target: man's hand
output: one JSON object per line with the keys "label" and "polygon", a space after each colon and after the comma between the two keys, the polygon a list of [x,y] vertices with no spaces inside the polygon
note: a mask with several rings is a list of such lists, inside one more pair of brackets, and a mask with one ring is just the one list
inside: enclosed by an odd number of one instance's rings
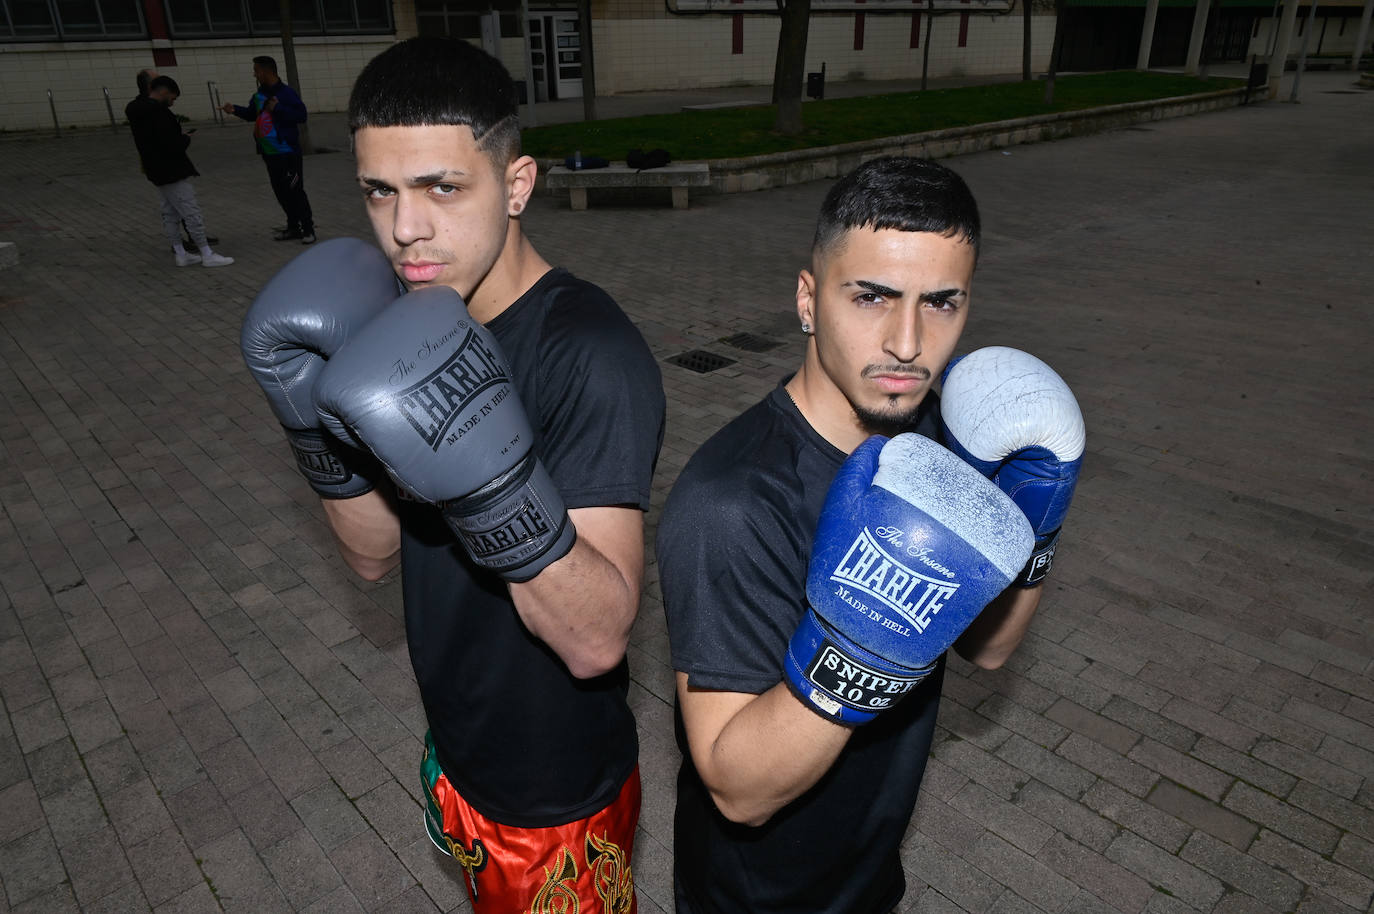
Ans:
{"label": "man's hand", "polygon": [[889,440],[875,435],[858,447],[832,481],[819,521],[808,568],[807,599],[809,604],[785,657],[785,678],[801,701],[819,714],[842,724],[864,724],[894,705],[933,669],[938,659],[1012,579],[1029,556],[1034,539],[1030,526],[1011,499],[967,464],[935,442],[910,432]]}
{"label": "man's hand", "polygon": [[1027,353],[1006,347],[986,347],[954,361],[943,374],[942,415],[946,445],[999,486],[1023,510],[1036,536],[1036,548],[1016,584],[1026,587],[1038,585],[1050,569],[1058,539],[1079,476],[1085,444],[1085,427],[1080,409],[1069,387],[1047,364]]}
{"label": "man's hand", "polygon": [[226,113],[231,114],[235,114],[235,105],[231,102],[226,102],[221,105],[220,111],[221,110]]}
{"label": "man's hand", "polygon": [[358,441],[373,452],[398,484],[421,500],[438,506],[474,562],[513,582],[527,582],[571,550],[577,537],[557,487],[533,449],[534,435],[515,389],[510,369],[494,337],[481,323],[471,318],[461,297],[451,288],[439,286],[414,291],[393,302],[328,363],[315,390],[315,407],[326,428],[342,439]]}
{"label": "man's hand", "polygon": [[326,240],[290,262],[265,285],[246,315],[241,332],[241,346],[245,361],[264,392],[293,449],[301,473],[323,498],[354,498],[370,491],[382,471],[367,454],[347,447],[322,430],[314,405],[313,390],[328,360],[360,329],[394,299],[398,291],[395,276],[385,256],[375,247],[352,237]]}

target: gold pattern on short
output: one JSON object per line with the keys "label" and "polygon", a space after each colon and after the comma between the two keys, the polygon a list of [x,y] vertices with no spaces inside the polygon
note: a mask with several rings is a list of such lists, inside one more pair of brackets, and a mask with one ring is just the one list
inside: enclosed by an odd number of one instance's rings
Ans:
{"label": "gold pattern on short", "polygon": [[580,914],[580,901],[575,885],[578,874],[575,860],[567,847],[561,848],[552,868],[545,867],[546,881],[536,894],[526,914]]}
{"label": "gold pattern on short", "polygon": [[460,842],[453,839],[445,832],[442,837],[451,855],[465,872],[472,890],[474,901],[478,897],[476,874],[486,866],[486,855],[485,848],[480,839],[474,840],[471,852]]}
{"label": "gold pattern on short", "polygon": [[608,914],[628,914],[632,909],[634,890],[632,870],[625,859],[623,849],[617,844],[588,832],[586,839],[587,864],[592,873],[594,889],[603,904],[603,910]]}

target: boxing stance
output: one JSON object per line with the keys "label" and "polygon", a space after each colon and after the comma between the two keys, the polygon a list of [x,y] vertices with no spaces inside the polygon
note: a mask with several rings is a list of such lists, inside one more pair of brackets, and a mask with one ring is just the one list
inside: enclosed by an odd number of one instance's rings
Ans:
{"label": "boxing stance", "polygon": [[348,565],[375,580],[401,562],[408,647],[429,726],[419,770],[425,790],[425,828],[436,847],[457,863],[477,914],[557,909],[628,914],[636,909],[631,860],[640,800],[635,723],[627,703],[626,643],[638,606],[643,569],[643,518],[663,428],[664,402],[658,367],[639,333],[604,291],[543,260],[520,228],[538,166],[520,153],[515,87],[500,62],[463,41],[422,38],[400,42],[373,59],[355,82],[349,112],[360,190],[381,251],[359,242],[324,242],[296,259],[259,294],[242,331],[246,355],[324,508]]}
{"label": "boxing stance", "polygon": [[996,668],[1015,650],[1032,622],[1076,480],[1083,447],[1082,419],[1065,385],[1046,365],[1021,352],[1005,359],[977,351],[953,366],[942,401],[931,388],[947,366],[968,318],[980,227],[976,203],[964,182],[944,165],[908,158],[872,160],[835,184],[821,208],[809,268],[800,272],[795,303],[807,345],[799,371],[705,443],[685,466],[665,506],[656,545],[676,679],[679,744],[683,750],[675,823],[675,891],[678,914],[751,911],[866,914],[893,910],[906,889],[898,851],[917,798],[934,728],[947,648],[982,667]]}

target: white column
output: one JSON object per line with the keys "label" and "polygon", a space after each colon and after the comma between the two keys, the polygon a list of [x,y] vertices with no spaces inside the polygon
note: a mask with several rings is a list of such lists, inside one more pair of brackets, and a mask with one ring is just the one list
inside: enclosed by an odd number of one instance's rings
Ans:
{"label": "white column", "polygon": [[1185,65],[1185,72],[1190,75],[1197,75],[1200,68],[1200,60],[1210,5],[1210,0],[1198,0],[1196,8],[1192,32]]}
{"label": "white column", "polygon": [[1286,0],[1280,22],[1276,46],[1270,58],[1268,74],[1268,97],[1272,99],[1277,98],[1289,47],[1296,20],[1299,0]]}
{"label": "white column", "polygon": [[[1146,4],[1138,55],[1137,69],[1142,71],[1148,69],[1157,14],[1159,0],[1146,0]],[[1367,0],[1373,4],[1374,0]]]}
{"label": "white column", "polygon": [[1361,54],[1368,48],[1368,44],[1371,20],[1371,15],[1374,11],[1374,0],[1365,0],[1357,41],[1351,63],[1351,69],[1358,71]]}

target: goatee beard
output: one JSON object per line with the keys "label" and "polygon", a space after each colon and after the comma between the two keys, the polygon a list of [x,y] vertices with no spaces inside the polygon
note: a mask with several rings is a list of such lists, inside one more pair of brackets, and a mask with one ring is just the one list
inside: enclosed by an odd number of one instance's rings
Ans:
{"label": "goatee beard", "polygon": [[860,426],[868,435],[881,435],[890,438],[915,429],[919,418],[921,403],[911,408],[900,411],[885,410],[881,411],[873,410],[858,406],[853,407]]}

